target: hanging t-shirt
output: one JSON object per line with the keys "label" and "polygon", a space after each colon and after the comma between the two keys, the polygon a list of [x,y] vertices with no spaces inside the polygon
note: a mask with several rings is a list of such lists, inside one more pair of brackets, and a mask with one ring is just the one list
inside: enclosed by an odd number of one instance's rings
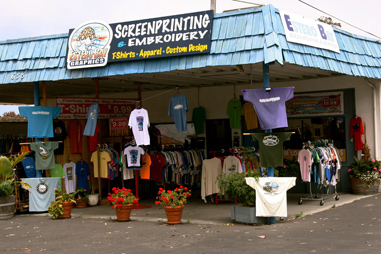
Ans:
{"label": "hanging t-shirt", "polygon": [[98,139],[98,135],[100,131],[98,127],[98,125],[96,125],[96,130],[95,128],[94,136],[90,136],[89,139],[89,151],[92,152],[96,150],[97,150]]}
{"label": "hanging t-shirt", "polygon": [[89,190],[88,177],[90,174],[90,172],[88,164],[84,161],[80,161],[76,163],[76,167],[77,183],[77,189],[82,188],[85,190]]}
{"label": "hanging t-shirt", "polygon": [[229,101],[228,106],[227,113],[229,117],[230,127],[232,129],[240,129],[241,127],[240,122],[240,118],[242,114],[242,112],[241,101],[237,99],[233,99]]}
{"label": "hanging t-shirt", "polygon": [[152,181],[156,181],[160,183],[163,181],[162,177],[162,173],[163,169],[166,165],[166,163],[165,159],[163,155],[159,153],[155,153],[151,155],[152,167],[151,179]]}
{"label": "hanging t-shirt", "polygon": [[188,110],[188,101],[186,96],[181,94],[173,96],[172,96],[169,103],[169,108],[168,115],[172,117],[175,123],[177,131],[180,132],[187,131],[187,126],[186,121],[187,123],[186,117],[186,113]]}
{"label": "hanging t-shirt", "polygon": [[223,172],[226,176],[227,175],[234,173],[242,173],[242,167],[241,162],[237,157],[233,156],[228,156],[224,159],[223,166]]}
{"label": "hanging t-shirt", "polygon": [[362,136],[364,133],[364,131],[361,117],[357,117],[350,120],[350,137],[353,138],[354,138],[355,149],[356,151],[361,150],[362,150],[364,145],[362,140]]}
{"label": "hanging t-shirt", "polygon": [[43,212],[48,211],[49,206],[50,206],[52,201],[55,201],[55,193],[54,189],[59,187],[60,178],[56,177],[51,177],[47,178],[22,178],[21,180],[31,186],[29,189],[29,212]]}
{"label": "hanging t-shirt", "polygon": [[64,152],[64,142],[66,138],[67,134],[65,126],[65,123],[62,121],[54,121],[53,123],[53,127],[54,137],[49,139],[51,141],[61,141],[61,143],[59,143],[59,145],[58,149],[55,150],[55,154],[58,155],[62,155]]}
{"label": "hanging t-shirt", "polygon": [[48,107],[38,106],[34,107],[20,106],[19,109],[20,115],[28,118],[28,137],[41,138],[49,138],[54,137],[53,126],[53,118],[60,116],[61,107]]}
{"label": "hanging t-shirt", "polygon": [[132,170],[128,170],[127,165],[127,159],[126,157],[122,152],[120,158],[122,164],[123,170],[123,180],[135,179],[134,178],[134,171]]}
{"label": "hanging t-shirt", "polygon": [[65,174],[65,185],[66,193],[71,194],[69,193],[74,193],[76,189],[76,165],[74,162],[64,163],[63,167]]}
{"label": "hanging t-shirt", "polygon": [[150,178],[150,173],[151,165],[152,163],[151,158],[149,154],[145,153],[142,157],[142,167],[140,173],[141,179],[145,179],[149,180]]}
{"label": "hanging t-shirt", "polygon": [[22,160],[22,164],[27,178],[32,178],[36,177],[36,173],[35,162],[34,158],[31,156],[27,156]]}
{"label": "hanging t-shirt", "polygon": [[126,155],[127,159],[127,165],[129,168],[133,168],[138,169],[141,167],[141,156],[145,154],[144,150],[141,147],[137,146],[129,146],[124,149],[124,155]]}
{"label": "hanging t-shirt", "polygon": [[289,140],[292,132],[284,132],[282,133],[251,133],[253,140],[259,141],[260,163],[260,167],[274,167],[283,166],[283,142]]}
{"label": "hanging t-shirt", "polygon": [[203,160],[202,166],[201,183],[201,197],[203,200],[207,196],[218,193],[219,192],[219,188],[217,182],[217,178],[222,172],[222,164],[220,159],[216,158],[210,158],[212,159],[207,159]]}
{"label": "hanging t-shirt", "polygon": [[[63,168],[61,164],[57,163],[56,163],[55,167],[51,169],[49,169],[49,173],[50,177],[58,177],[60,178],[65,176],[65,173]],[[58,190],[61,191],[61,180],[59,184]]]}
{"label": "hanging t-shirt", "polygon": [[299,151],[298,156],[298,161],[300,165],[301,178],[303,182],[304,181],[310,182],[311,180],[311,167],[313,162],[312,158],[312,154],[309,150],[305,149],[303,149]]}
{"label": "hanging t-shirt", "polygon": [[[103,178],[108,178],[108,163],[112,160],[110,154],[104,151],[102,151],[100,152],[99,161],[100,159],[99,165],[100,177]],[[94,177],[98,178],[98,151],[96,151],[92,153],[92,155],[90,161],[93,162],[94,166]]]}
{"label": "hanging t-shirt", "polygon": [[192,122],[194,123],[195,133],[198,134],[202,134],[204,131],[204,125],[206,117],[205,108],[203,107],[196,107],[198,108],[194,108],[192,114]]}
{"label": "hanging t-shirt", "polygon": [[87,114],[87,122],[84,130],[83,135],[88,136],[94,136],[95,130],[96,128],[97,120],[99,113],[99,107],[97,103],[93,103],[90,107]]}
{"label": "hanging t-shirt", "polygon": [[254,106],[262,130],[279,128],[288,127],[287,116],[285,102],[293,98],[294,94],[294,87],[284,87],[280,88],[272,88],[269,92],[264,89],[258,89],[242,90],[243,97],[245,101],[251,102]]}
{"label": "hanging t-shirt", "polygon": [[150,145],[150,138],[148,130],[148,128],[150,125],[147,109],[146,111],[143,107],[139,109],[134,109],[131,113],[129,119],[128,126],[132,129],[133,135],[135,139],[137,145]]}
{"label": "hanging t-shirt", "polygon": [[71,150],[71,154],[81,154],[82,152],[82,135],[83,137],[82,130],[82,126],[81,122],[77,120],[74,120],[69,122],[68,131],[69,129],[69,135]]}
{"label": "hanging t-shirt", "polygon": [[242,109],[242,115],[243,115],[245,119],[246,125],[247,130],[257,129],[258,128],[258,124],[257,115],[254,108],[253,104],[249,102],[247,102],[243,104]]}
{"label": "hanging t-shirt", "polygon": [[35,142],[37,143],[32,143],[30,144],[31,150],[35,152],[35,155],[36,169],[42,170],[54,168],[55,166],[55,157],[54,150],[58,148],[58,142]]}
{"label": "hanging t-shirt", "polygon": [[256,190],[256,216],[261,217],[287,217],[287,190],[295,186],[296,177],[259,177],[257,182],[254,177],[246,177],[246,183],[251,187]]}

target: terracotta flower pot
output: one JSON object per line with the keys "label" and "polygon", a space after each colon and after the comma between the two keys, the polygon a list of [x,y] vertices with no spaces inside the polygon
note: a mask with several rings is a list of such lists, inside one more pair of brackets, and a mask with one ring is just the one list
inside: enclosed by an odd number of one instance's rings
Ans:
{"label": "terracotta flower pot", "polygon": [[182,214],[184,207],[184,205],[179,205],[181,206],[174,207],[168,206],[164,206],[164,209],[166,213],[167,218],[167,222],[165,223],[173,225],[174,224],[178,224],[182,223],[181,220]]}
{"label": "terracotta flower pot", "polygon": [[362,195],[368,195],[377,194],[379,189],[379,181],[375,181],[377,182],[369,186],[359,178],[350,178],[351,187],[352,187],[353,194]]}
{"label": "terracotta flower pot", "polygon": [[130,221],[130,215],[133,205],[134,204],[129,204],[125,205],[122,205],[121,208],[115,208],[116,213],[117,217],[117,221],[122,221],[120,222],[126,221]]}
{"label": "terracotta flower pot", "polygon": [[81,199],[77,199],[76,202],[76,207],[79,208],[86,208],[88,204],[88,202]]}
{"label": "terracotta flower pot", "polygon": [[73,202],[69,201],[70,202],[63,202],[62,204],[64,211],[64,215],[62,215],[58,216],[58,219],[64,219],[71,218],[71,209],[72,211]]}

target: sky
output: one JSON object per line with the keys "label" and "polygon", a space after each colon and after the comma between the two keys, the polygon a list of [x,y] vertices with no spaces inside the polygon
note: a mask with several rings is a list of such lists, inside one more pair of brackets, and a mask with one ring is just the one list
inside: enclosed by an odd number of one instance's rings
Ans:
{"label": "sky", "polygon": [[[32,0],[0,0],[1,5],[0,12],[0,41],[57,34],[68,33],[69,29],[74,28],[87,21],[94,20],[100,20],[110,24],[114,23],[153,18],[202,11],[210,9],[210,0],[107,0]],[[265,5],[271,4],[280,10],[286,11],[315,20],[320,17],[327,15],[303,3],[311,5],[333,16],[333,22],[340,22],[344,31],[372,38],[374,37],[345,23],[347,23],[360,28],[381,38],[381,28],[379,15],[381,4],[381,0],[364,0],[360,1],[348,0],[303,0],[303,2],[299,0],[242,0],[242,1]],[[216,0],[217,13],[234,9],[252,7],[256,5],[230,0]],[[15,111],[14,107],[0,105],[0,116],[4,112]],[[337,20],[336,17],[344,21]]]}

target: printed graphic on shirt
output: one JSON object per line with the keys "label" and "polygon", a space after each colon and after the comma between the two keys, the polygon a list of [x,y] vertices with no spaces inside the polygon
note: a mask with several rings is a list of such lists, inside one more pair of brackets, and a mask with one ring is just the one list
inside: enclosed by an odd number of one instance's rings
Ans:
{"label": "printed graphic on shirt", "polygon": [[232,166],[228,167],[228,171],[233,172],[237,170],[236,167],[236,165],[230,165]]}
{"label": "printed graphic on shirt", "polygon": [[47,159],[49,155],[49,151],[42,147],[40,147],[39,150],[39,152],[41,159],[45,160]]}
{"label": "printed graphic on shirt", "polygon": [[37,192],[41,194],[43,194],[47,192],[48,190],[48,186],[44,183],[39,183],[36,188]]}
{"label": "printed graphic on shirt", "polygon": [[73,180],[73,168],[72,167],[68,167],[67,170],[67,179],[69,180]]}
{"label": "printed graphic on shirt", "polygon": [[131,164],[137,164],[138,152],[138,150],[131,150],[129,151],[131,162]]}
{"label": "printed graphic on shirt", "polygon": [[360,128],[360,124],[356,123],[351,127],[355,130],[361,129]]}
{"label": "printed graphic on shirt", "polygon": [[280,97],[273,97],[271,98],[259,99],[259,102],[263,103],[272,102],[279,101],[280,99]]}
{"label": "printed graphic on shirt", "polygon": [[277,183],[273,182],[265,182],[264,186],[263,184],[263,189],[266,193],[264,194],[277,194],[275,193],[279,191],[279,185]]}
{"label": "printed graphic on shirt", "polygon": [[174,108],[176,110],[178,110],[183,109],[183,105],[181,104],[177,104],[179,105],[175,105]]}
{"label": "printed graphic on shirt", "polygon": [[54,133],[57,134],[61,134],[63,131],[61,127],[57,127],[54,129]]}
{"label": "printed graphic on shirt", "polygon": [[263,144],[266,146],[274,146],[278,145],[279,141],[278,137],[273,135],[268,135],[270,136],[264,136],[263,140]]}
{"label": "printed graphic on shirt", "polygon": [[90,113],[89,117],[92,119],[95,119],[96,117],[97,110],[95,109],[91,112]]}
{"label": "printed graphic on shirt", "polygon": [[143,128],[144,120],[143,116],[137,116],[136,119],[138,127],[139,132],[140,131],[143,131]]}

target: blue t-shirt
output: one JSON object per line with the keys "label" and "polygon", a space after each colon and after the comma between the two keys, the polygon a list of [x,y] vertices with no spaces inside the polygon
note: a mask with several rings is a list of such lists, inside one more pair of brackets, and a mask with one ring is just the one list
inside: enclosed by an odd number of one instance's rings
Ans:
{"label": "blue t-shirt", "polygon": [[178,132],[188,131],[187,130],[187,126],[186,121],[187,123],[186,117],[186,113],[188,110],[188,102],[187,97],[181,94],[171,97],[169,104],[169,108],[168,115],[172,116],[172,117],[174,121]]}
{"label": "blue t-shirt", "polygon": [[77,183],[77,189],[82,188],[85,190],[89,191],[88,178],[88,174],[89,176],[90,172],[88,164],[84,161],[80,161],[76,163],[76,167]]}
{"label": "blue t-shirt", "polygon": [[269,92],[264,89],[258,89],[242,90],[243,97],[245,101],[251,102],[254,106],[262,130],[279,128],[288,127],[287,116],[285,102],[293,98],[294,94],[294,87],[284,87],[280,88],[272,88]]}
{"label": "blue t-shirt", "polygon": [[22,160],[22,164],[27,177],[28,178],[35,178],[36,176],[36,174],[35,161],[33,157],[27,156]]}
{"label": "blue t-shirt", "polygon": [[95,103],[90,106],[90,107],[87,114],[87,122],[84,130],[83,135],[88,136],[94,136],[95,131],[97,122],[97,120],[99,113],[99,108],[98,104]]}
{"label": "blue t-shirt", "polygon": [[19,109],[20,115],[28,118],[28,137],[41,138],[47,138],[54,137],[53,126],[53,118],[60,116],[61,107],[46,107],[42,106],[32,107],[21,107],[20,105]]}

